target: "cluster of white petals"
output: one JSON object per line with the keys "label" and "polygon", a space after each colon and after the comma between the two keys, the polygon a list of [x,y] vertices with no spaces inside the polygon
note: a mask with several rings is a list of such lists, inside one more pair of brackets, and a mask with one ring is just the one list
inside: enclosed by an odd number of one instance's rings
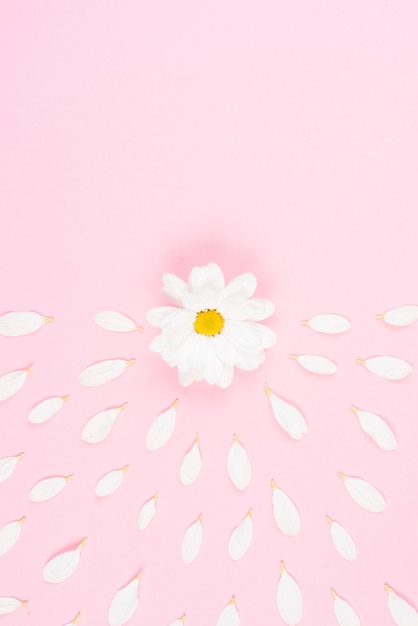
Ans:
{"label": "cluster of white petals", "polygon": [[162,331],[150,344],[150,350],[160,354],[169,366],[178,368],[179,380],[185,387],[196,381],[205,380],[210,384],[215,384],[223,388],[229,386],[233,379],[234,367],[244,370],[255,370],[265,359],[265,349],[274,345],[277,337],[272,330],[259,322],[270,316],[274,310],[274,304],[266,299],[252,298],[256,288],[256,277],[251,273],[241,274],[225,285],[223,272],[216,264],[211,263],[206,266],[193,268],[187,282],[169,272],[163,275],[163,293],[177,306],[165,306],[152,309],[147,314],[148,322]]}

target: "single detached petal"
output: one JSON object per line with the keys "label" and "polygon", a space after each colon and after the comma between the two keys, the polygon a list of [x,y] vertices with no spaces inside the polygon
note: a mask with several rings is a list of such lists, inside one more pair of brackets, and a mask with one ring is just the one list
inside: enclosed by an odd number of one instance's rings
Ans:
{"label": "single detached petal", "polygon": [[384,450],[397,450],[397,441],[394,434],[386,422],[379,416],[373,413],[366,411],[362,411],[353,406],[352,409],[357,416],[362,430],[374,440],[378,447]]}
{"label": "single detached petal", "polygon": [[357,360],[357,363],[365,366],[367,370],[380,377],[390,380],[396,380],[403,379],[411,373],[412,367],[409,363],[397,357],[389,356],[379,356],[364,360]]}
{"label": "single detached petal", "polygon": [[175,400],[171,406],[165,411],[161,413],[156,417],[148,430],[146,437],[146,446],[148,450],[153,451],[160,448],[167,443],[173,432],[175,425],[178,400]]}
{"label": "single detached petal", "polygon": [[281,566],[281,576],[278,584],[276,598],[278,610],[281,617],[288,626],[296,626],[302,618],[303,610],[303,597],[299,586],[295,580],[287,571],[282,561]]}
{"label": "single detached petal", "polygon": [[236,607],[235,597],[233,597],[229,603],[222,611],[217,621],[216,626],[240,626],[240,619],[238,611]]}
{"label": "single detached petal", "polygon": [[317,332],[328,334],[339,334],[348,331],[351,327],[351,322],[343,316],[334,314],[320,314],[308,320],[303,321],[302,324],[308,326]]}
{"label": "single detached petal", "polygon": [[43,423],[47,421],[53,417],[62,407],[64,403],[68,400],[70,396],[69,395],[61,397],[52,397],[42,401],[32,408],[28,416],[29,422],[34,423]]}
{"label": "single detached petal", "polygon": [[329,359],[323,356],[315,355],[308,355],[288,355],[293,359],[297,361],[302,367],[308,371],[313,373],[325,375],[329,375],[333,374],[337,371],[337,367],[335,363]]}
{"label": "single detached petal", "polygon": [[8,479],[13,473],[15,469],[17,462],[24,456],[24,452],[20,454],[12,457],[5,457],[0,459],[0,483],[1,483]]}
{"label": "single detached petal", "polygon": [[83,539],[76,549],[64,552],[47,562],[43,569],[43,576],[45,581],[51,583],[61,583],[68,579],[75,571],[79,564],[82,549],[88,539]]}
{"label": "single detached petal", "polygon": [[185,563],[190,563],[196,558],[200,550],[201,544],[202,544],[203,534],[202,515],[200,515],[196,522],[189,526],[184,535],[182,545],[182,558]]}
{"label": "single detached petal", "polygon": [[382,512],[385,508],[385,500],[382,494],[377,489],[361,478],[347,476],[339,472],[338,474],[343,480],[345,486],[352,499],[356,502],[363,508],[372,512]]}
{"label": "single detached petal", "polygon": [[0,556],[8,552],[15,544],[19,538],[21,532],[22,526],[25,520],[25,516],[20,519],[21,520],[13,521],[0,528]]}
{"label": "single detached petal", "polygon": [[109,409],[98,413],[91,417],[86,423],[81,434],[81,439],[88,443],[98,443],[106,439],[110,433],[117,419],[121,412],[127,406],[127,402],[117,408]]}
{"label": "single detached petal", "polygon": [[192,447],[189,451],[184,457],[181,464],[180,469],[180,479],[183,485],[187,486],[193,483],[198,477],[200,473],[202,465],[202,461],[199,449],[199,439],[197,435],[194,442]]}
{"label": "single detached petal", "polygon": [[36,483],[31,490],[29,498],[32,502],[40,502],[50,500],[62,491],[72,477],[72,475],[67,476],[57,476],[44,479]]}
{"label": "single detached petal", "polygon": [[3,401],[11,397],[17,393],[21,389],[25,383],[28,375],[31,369],[26,370],[19,370],[11,372],[0,377],[0,401]]}
{"label": "single detached petal", "polygon": [[97,325],[107,330],[118,332],[142,331],[144,329],[139,326],[131,319],[122,313],[110,310],[102,311],[95,314],[94,319]]}
{"label": "single detached petal", "polygon": [[79,379],[80,384],[84,386],[93,387],[100,386],[108,382],[121,376],[129,366],[135,363],[135,359],[126,360],[120,359],[110,359],[112,360],[107,360],[96,363],[88,367],[80,374]]}
{"label": "single detached petal", "polygon": [[353,539],[346,529],[336,521],[327,516],[326,518],[330,526],[330,532],[333,544],[339,554],[344,558],[351,561],[355,560],[357,557],[357,549]]}
{"label": "single detached petal", "polygon": [[238,440],[237,436],[233,435],[233,441],[228,454],[227,467],[228,474],[232,482],[237,489],[243,490],[248,486],[251,479],[251,465],[246,450]]}
{"label": "single detached petal", "polygon": [[361,626],[361,622],[357,614],[351,605],[347,602],[338,596],[334,590],[330,590],[334,598],[334,613],[338,622],[339,626]]}
{"label": "single detached petal", "polygon": [[300,530],[300,516],[294,503],[285,492],[277,487],[274,480],[272,480],[272,494],[273,516],[278,527],[286,536],[296,536]]}
{"label": "single detached petal", "polygon": [[394,326],[408,326],[414,323],[418,320],[418,305],[405,305],[403,306],[389,310],[383,315],[378,315],[377,318],[383,320],[387,323]]}
{"label": "single detached petal", "polygon": [[79,623],[80,619],[80,613],[78,613],[71,622],[68,623],[63,626],[75,626]]}
{"label": "single detached petal", "polygon": [[118,489],[122,482],[124,475],[128,468],[128,465],[123,467],[123,468],[111,471],[105,474],[98,482],[95,489],[95,492],[98,497],[104,497],[112,494]]}
{"label": "single detached petal", "polygon": [[237,527],[232,531],[229,541],[228,549],[230,557],[234,560],[238,560],[243,557],[251,545],[253,534],[253,529],[252,510],[250,509],[247,514]]}
{"label": "single detached petal", "polygon": [[399,626],[418,626],[418,614],[417,610],[402,598],[396,594],[396,593],[389,585],[385,584],[385,588],[388,593],[388,609],[395,623]]}
{"label": "single detached petal", "polygon": [[12,312],[4,314],[0,318],[0,335],[12,337],[27,335],[36,331],[44,325],[45,323],[52,322],[54,318],[41,315],[35,312],[30,311],[28,312]]}
{"label": "single detached petal", "polygon": [[157,492],[153,497],[144,503],[139,513],[137,524],[139,530],[144,530],[149,524],[155,515],[156,513],[156,503],[158,495]]}
{"label": "single detached petal", "polygon": [[16,598],[10,597],[0,597],[0,615],[11,613],[15,611],[19,608],[26,605],[27,603],[26,601],[22,601]]}
{"label": "single detached petal", "polygon": [[265,384],[265,390],[270,400],[274,416],[279,425],[286,431],[291,438],[298,440],[308,433],[308,428],[305,419],[300,411],[294,406],[288,403],[274,394],[269,387]]}
{"label": "single detached petal", "polygon": [[110,626],[122,626],[131,619],[137,610],[139,599],[139,586],[141,574],[138,574],[133,580],[115,594],[111,602],[108,614],[108,622]]}

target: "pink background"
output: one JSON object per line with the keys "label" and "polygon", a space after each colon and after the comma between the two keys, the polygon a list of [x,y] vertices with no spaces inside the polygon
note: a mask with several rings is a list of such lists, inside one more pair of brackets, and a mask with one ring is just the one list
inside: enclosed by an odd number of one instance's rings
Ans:
{"label": "pink background", "polygon": [[[1,50],[1,155],[0,312],[33,309],[56,319],[33,336],[0,339],[0,374],[34,364],[24,389],[1,406],[0,457],[26,452],[11,478],[0,486],[0,526],[26,515],[20,540],[0,561],[0,593],[30,600],[28,606],[0,619],[7,626],[65,624],[81,611],[80,626],[105,624],[112,595],[142,568],[141,599],[133,624],[166,625],[186,612],[186,625],[211,626],[234,593],[243,624],[281,624],[275,600],[281,558],[302,589],[305,603],[304,624],[334,624],[330,586],[354,606],[364,624],[390,625],[384,581],[417,606],[418,553],[416,481],[418,326],[395,330],[374,319],[375,314],[403,304],[417,304],[418,8],[416,1],[304,1],[150,2],[13,0],[0,6]],[[176,373],[146,347],[157,332],[144,322],[147,309],[166,302],[160,291],[162,273],[168,270],[186,278],[192,266],[213,261],[221,265],[227,279],[250,270],[258,277],[257,296],[273,299],[278,309],[268,322],[279,338],[258,372],[238,372],[226,391],[200,383],[181,389]],[[264,382],[303,409],[311,432],[301,443],[290,440],[275,423],[263,386]],[[301,514],[302,526],[299,536],[288,539],[274,526],[270,482],[272,478],[293,498]],[[78,571],[62,586],[43,582],[42,565],[56,553],[78,542],[88,536]],[[350,405],[381,414],[395,430],[399,444],[397,452],[383,452],[361,431]],[[95,390],[79,386],[78,374],[92,362],[115,357],[138,359],[121,378]],[[388,505],[384,515],[365,512],[347,494],[337,472],[364,477],[384,493]],[[394,354],[416,366],[411,377],[391,383],[371,375],[354,360],[380,354]],[[107,441],[90,446],[79,439],[83,425],[94,412],[129,402]],[[254,474],[247,491],[237,492],[226,474],[226,458],[234,431],[247,449]],[[147,427],[177,396],[179,400],[176,430],[166,447],[151,453],[144,448]],[[242,560],[233,563],[227,553],[228,536],[252,505],[255,531],[252,547]],[[95,326],[92,316],[101,309],[118,309],[145,326],[144,334],[115,334]],[[320,336],[298,322],[326,311],[349,316],[353,329],[342,336]],[[48,503],[31,504],[27,496],[34,483],[48,475],[75,473],[65,490]],[[359,556],[354,563],[343,561],[331,543],[326,513],[344,525],[356,540]],[[179,482],[178,465],[199,431],[203,469],[195,484],[186,488]],[[181,561],[180,550],[184,530],[203,511],[204,539],[198,559],[188,566]],[[337,375],[323,378],[305,372],[287,353],[324,354],[337,362]],[[61,413],[45,424],[31,425],[27,412],[46,396],[71,394]],[[120,490],[104,500],[93,495],[96,482],[106,472],[130,463]],[[139,508],[157,489],[160,494],[156,518],[144,532],[135,528]]]}

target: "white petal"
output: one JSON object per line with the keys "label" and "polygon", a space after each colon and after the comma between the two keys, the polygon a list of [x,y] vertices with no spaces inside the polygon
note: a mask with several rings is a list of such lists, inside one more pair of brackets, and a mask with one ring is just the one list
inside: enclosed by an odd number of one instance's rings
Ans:
{"label": "white petal", "polygon": [[295,505],[286,493],[276,486],[275,482],[272,480],[272,495],[273,515],[278,528],[285,534],[289,536],[294,536],[298,534],[300,530],[300,517]]}
{"label": "white petal", "polygon": [[231,280],[227,286],[222,289],[220,296],[220,300],[222,301],[228,297],[233,296],[237,296],[241,297],[250,298],[254,293],[256,288],[257,282],[255,275],[251,273],[244,273]]}
{"label": "white petal", "polygon": [[198,477],[200,473],[202,465],[202,461],[199,448],[199,440],[197,436],[192,447],[189,451],[184,457],[181,464],[180,469],[180,479],[183,485],[189,485],[193,483]]}
{"label": "white petal", "polygon": [[184,295],[188,289],[188,286],[186,282],[175,275],[170,273],[165,273],[163,276],[163,291],[166,296],[173,302],[178,305],[181,305],[182,299]]}
{"label": "white petal", "polygon": [[303,612],[303,600],[301,591],[296,581],[288,573],[284,567],[284,563],[281,563],[281,567],[282,571],[279,583],[278,583],[276,600],[279,613],[285,623],[289,626],[296,626],[301,620]]}
{"label": "white petal", "polygon": [[391,615],[397,626],[418,626],[418,613],[416,609],[403,599],[397,595],[393,589],[389,585],[385,585],[385,587],[388,592],[388,608]]}
{"label": "white petal", "polygon": [[240,626],[240,620],[238,611],[236,607],[235,598],[232,598],[230,602],[222,611],[217,621],[216,626]]}
{"label": "white petal", "polygon": [[358,363],[365,366],[369,371],[379,376],[389,380],[397,380],[402,379],[411,373],[412,367],[409,363],[397,357],[387,356],[379,356],[364,360],[357,360]]}
{"label": "white petal", "polygon": [[236,435],[234,435],[232,444],[228,453],[227,468],[229,477],[236,488],[243,491],[249,484],[251,477],[251,465],[246,451],[239,441]]}
{"label": "white petal", "polygon": [[53,417],[62,407],[65,401],[69,400],[69,396],[62,397],[52,397],[42,401],[32,408],[28,416],[29,422],[34,423],[42,423],[47,421]]}
{"label": "white petal", "polygon": [[67,483],[71,479],[72,475],[64,477],[60,476],[43,479],[35,484],[30,493],[29,498],[32,502],[40,502],[50,500],[63,490]]}
{"label": "white petal", "polygon": [[124,466],[123,468],[111,471],[104,475],[98,482],[95,489],[95,492],[98,497],[104,497],[112,494],[118,489],[122,482],[125,473],[129,466]]}
{"label": "white petal", "polygon": [[189,277],[189,285],[193,293],[198,294],[202,291],[208,289],[219,291],[224,287],[224,277],[221,269],[214,263],[210,263],[206,266],[200,267],[194,267],[191,271]]}
{"label": "white petal", "polygon": [[335,363],[329,359],[323,356],[315,355],[288,355],[294,359],[305,369],[310,372],[318,374],[328,375],[333,374],[337,371],[337,367]]}
{"label": "white petal", "polygon": [[116,593],[111,602],[108,615],[108,622],[110,626],[122,626],[129,621],[136,611],[138,604],[140,574],[138,574],[130,583]]}
{"label": "white petal", "polygon": [[126,403],[114,409],[108,409],[98,413],[91,417],[86,423],[81,434],[81,439],[86,442],[91,443],[97,443],[103,441],[110,433],[120,413],[128,405]]}
{"label": "white petal", "polygon": [[353,539],[346,529],[341,525],[327,516],[327,520],[330,525],[330,532],[333,543],[338,553],[344,558],[351,561],[355,560],[357,557],[357,549]]}
{"label": "white petal", "polygon": [[88,367],[80,374],[79,379],[81,385],[90,387],[94,387],[102,385],[121,376],[129,366],[135,363],[135,359],[126,360],[120,359],[110,359],[112,360],[107,360],[96,363]]}
{"label": "white petal", "polygon": [[362,411],[353,406],[352,408],[359,420],[360,425],[363,431],[367,434],[374,440],[378,447],[384,450],[395,450],[397,447],[397,441],[394,434],[386,422],[379,416],[373,413],[366,411]]}
{"label": "white petal", "polygon": [[185,563],[189,563],[193,561],[197,556],[201,546],[203,535],[203,528],[201,520],[201,516],[199,516],[198,520],[188,527],[184,535],[182,545],[182,558]]}
{"label": "white petal", "polygon": [[9,597],[0,597],[0,615],[11,613],[23,606],[28,602],[19,600],[15,598]]}
{"label": "white petal", "polygon": [[12,337],[26,335],[33,333],[43,326],[45,323],[53,321],[53,317],[47,317],[34,312],[12,312],[4,314],[0,318],[0,335]]}
{"label": "white petal", "polygon": [[230,536],[228,548],[230,557],[234,560],[238,560],[242,558],[250,547],[253,535],[253,529],[252,512],[251,508],[245,517],[233,531]]}
{"label": "white petal", "polygon": [[418,320],[418,305],[405,305],[388,311],[383,315],[378,315],[376,319],[382,319],[387,323],[391,325],[398,326],[407,326],[412,324]]}
{"label": "white petal", "polygon": [[317,332],[329,334],[336,334],[348,331],[351,327],[351,322],[346,318],[340,315],[330,314],[324,314],[315,316],[309,320],[301,322]]}
{"label": "white petal", "polygon": [[11,522],[7,524],[0,529],[0,556],[1,556],[10,550],[15,544],[20,536],[22,525],[25,520],[24,517],[19,520]]}
{"label": "white petal", "polygon": [[176,399],[173,404],[165,411],[159,414],[155,419],[148,430],[146,437],[146,446],[148,450],[153,451],[158,449],[164,445],[170,438],[174,430],[176,418],[177,405],[178,401]]}
{"label": "white petal", "polygon": [[78,613],[72,621],[64,625],[65,626],[74,626],[78,624],[80,620],[80,613]]}
{"label": "white petal", "polygon": [[265,385],[266,392],[270,400],[274,415],[275,418],[279,425],[288,433],[291,438],[298,440],[308,433],[308,428],[305,420],[301,412],[294,406],[288,403],[274,394],[269,387]]}
{"label": "white petal", "polygon": [[339,475],[343,480],[345,486],[352,499],[365,509],[374,512],[382,512],[385,508],[385,501],[383,496],[377,489],[361,478],[352,477],[339,473]]}
{"label": "white petal", "polygon": [[93,317],[96,324],[105,329],[116,332],[122,332],[141,331],[144,329],[139,326],[131,319],[122,313],[114,311],[100,311]]}
{"label": "white petal", "polygon": [[43,569],[43,576],[45,581],[51,583],[61,583],[68,579],[75,571],[79,565],[81,552],[82,548],[86,541],[85,538],[76,549],[62,553],[47,562]]}
{"label": "white petal", "polygon": [[30,369],[25,370],[20,370],[14,371],[0,377],[0,401],[4,401],[18,392],[23,386],[29,373]]}
{"label": "white petal", "polygon": [[5,457],[0,460],[0,483],[1,483],[8,479],[13,473],[15,469],[17,462],[24,456],[24,452],[18,455],[13,457]]}
{"label": "white petal", "polygon": [[185,613],[181,618],[177,619],[173,622],[170,623],[169,626],[183,626],[185,619]]}
{"label": "white petal", "polygon": [[334,613],[338,622],[339,626],[361,626],[360,620],[357,614],[354,610],[350,604],[341,598],[332,590],[332,593],[334,597]]}
{"label": "white petal", "polygon": [[248,300],[250,299],[234,296],[230,296],[222,301],[219,306],[219,309],[222,314],[233,319],[242,320],[261,321],[272,315],[275,309],[274,305],[270,300],[256,298]]}
{"label": "white petal", "polygon": [[148,322],[153,326],[159,328],[166,328],[174,321],[181,319],[180,315],[181,315],[182,310],[176,307],[166,306],[160,306],[162,307],[157,307],[150,310],[146,313],[146,318]]}
{"label": "white petal", "polygon": [[142,530],[146,528],[154,517],[156,513],[156,507],[157,493],[151,499],[144,503],[140,510],[137,523],[138,529]]}
{"label": "white petal", "polygon": [[243,351],[260,352],[264,346],[259,332],[258,325],[256,327],[256,323],[230,319],[226,319],[222,332],[223,337],[238,351]]}

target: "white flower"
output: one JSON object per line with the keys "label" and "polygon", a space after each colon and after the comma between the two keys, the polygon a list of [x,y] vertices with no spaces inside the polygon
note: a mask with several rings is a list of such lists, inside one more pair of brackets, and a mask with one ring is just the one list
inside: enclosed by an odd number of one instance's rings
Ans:
{"label": "white flower", "polygon": [[190,274],[188,283],[168,272],[163,277],[163,293],[178,306],[156,307],[147,313],[148,323],[163,330],[150,344],[150,350],[159,353],[170,367],[177,367],[180,381],[185,387],[195,381],[205,380],[210,384],[216,384],[224,388],[231,384],[235,367],[245,370],[255,370],[265,359],[264,349],[273,346],[276,340],[276,335],[271,329],[259,323],[273,313],[274,305],[270,301],[251,297],[254,293],[256,286],[256,277],[251,273],[241,274],[225,286],[224,276],[220,268],[214,262],[202,267],[194,267]]}

